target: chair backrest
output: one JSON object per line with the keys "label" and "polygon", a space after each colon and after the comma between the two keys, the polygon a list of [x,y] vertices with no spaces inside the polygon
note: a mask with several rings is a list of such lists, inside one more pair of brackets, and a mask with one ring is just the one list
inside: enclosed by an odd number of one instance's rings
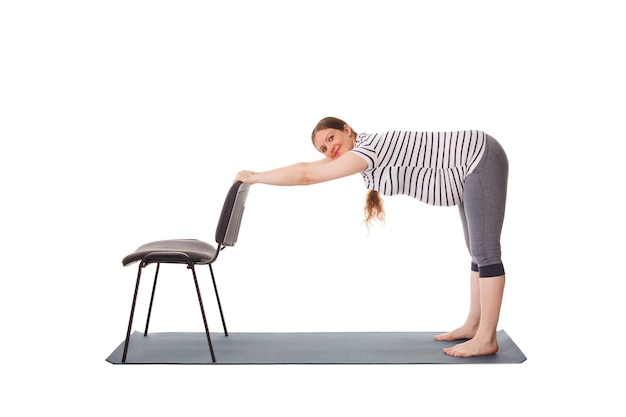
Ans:
{"label": "chair backrest", "polygon": [[237,241],[241,222],[250,185],[237,180],[230,188],[225,200],[217,227],[215,238],[218,244],[226,246],[234,246]]}

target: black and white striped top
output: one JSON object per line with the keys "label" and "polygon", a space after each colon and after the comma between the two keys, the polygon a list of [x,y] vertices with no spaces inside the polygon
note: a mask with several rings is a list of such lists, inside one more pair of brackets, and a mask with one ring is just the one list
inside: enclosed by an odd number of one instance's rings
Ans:
{"label": "black and white striped top", "polygon": [[444,132],[420,132],[394,131],[371,134],[363,133],[357,135],[356,145],[351,151],[363,157],[368,162],[368,168],[362,172],[366,188],[376,190],[387,196],[402,194],[416,198],[425,203],[437,206],[453,206],[462,201],[465,178],[472,172],[480,160],[485,150],[486,135],[483,131],[470,131]]}

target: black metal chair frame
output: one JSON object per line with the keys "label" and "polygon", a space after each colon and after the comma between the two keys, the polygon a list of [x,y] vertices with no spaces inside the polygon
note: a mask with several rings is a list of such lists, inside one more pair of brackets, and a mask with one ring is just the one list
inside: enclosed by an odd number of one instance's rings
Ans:
{"label": "black metal chair frame", "polygon": [[[212,361],[216,363],[216,358],[207,321],[203,302],[195,267],[197,265],[209,265],[214,290],[225,336],[228,336],[227,328],[212,266],[220,253],[226,246],[234,246],[236,242],[248,192],[250,185],[237,182],[231,186],[223,206],[216,232],[216,247],[207,243],[196,240],[184,239],[153,242],[142,246],[133,253],[124,258],[123,265],[127,266],[139,260],[138,270],[124,346],[122,359],[122,363],[126,362],[142,271],[148,265],[156,263],[156,267],[144,333],[147,337],[159,273],[161,264],[185,264],[192,273]],[[181,247],[181,250],[170,250],[171,246]]]}

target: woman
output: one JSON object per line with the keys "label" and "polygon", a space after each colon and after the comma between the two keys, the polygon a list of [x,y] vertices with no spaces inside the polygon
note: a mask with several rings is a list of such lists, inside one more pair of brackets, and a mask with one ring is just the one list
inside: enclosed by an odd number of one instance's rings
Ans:
{"label": "woman", "polygon": [[445,206],[458,205],[466,243],[472,258],[470,282],[470,309],[465,323],[453,331],[435,336],[435,340],[446,341],[468,339],[452,347],[443,349],[446,354],[459,357],[468,357],[495,354],[498,349],[496,334],[505,283],[505,271],[501,260],[500,235],[503,223],[507,190],[508,162],[505,152],[496,140],[480,131],[441,132],[385,132],[373,134],[357,134],[345,121],[329,116],[318,123],[312,133],[313,146],[326,157],[316,162],[300,163],[264,172],[240,171],[235,179],[249,184],[260,183],[274,185],[309,185],[361,173],[369,190],[366,201],[366,222],[385,219],[380,193],[389,196],[404,193],[430,205]]}

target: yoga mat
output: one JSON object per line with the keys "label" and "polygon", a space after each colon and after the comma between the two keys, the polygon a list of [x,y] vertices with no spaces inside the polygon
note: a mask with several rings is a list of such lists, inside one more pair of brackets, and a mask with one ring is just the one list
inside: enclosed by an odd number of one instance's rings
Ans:
{"label": "yoga mat", "polygon": [[[125,364],[211,364],[215,365],[252,364],[479,364],[489,364],[520,363],[525,361],[526,357],[506,333],[502,329],[497,333],[499,351],[493,355],[468,358],[457,358],[444,354],[442,349],[459,342],[443,342],[432,340],[436,332],[332,332],[310,333],[230,333],[227,337],[222,333],[210,333],[217,362],[212,362],[206,334],[199,332],[153,333],[146,335],[136,331],[132,334]],[[112,364],[121,364],[124,341],[105,359]]]}

